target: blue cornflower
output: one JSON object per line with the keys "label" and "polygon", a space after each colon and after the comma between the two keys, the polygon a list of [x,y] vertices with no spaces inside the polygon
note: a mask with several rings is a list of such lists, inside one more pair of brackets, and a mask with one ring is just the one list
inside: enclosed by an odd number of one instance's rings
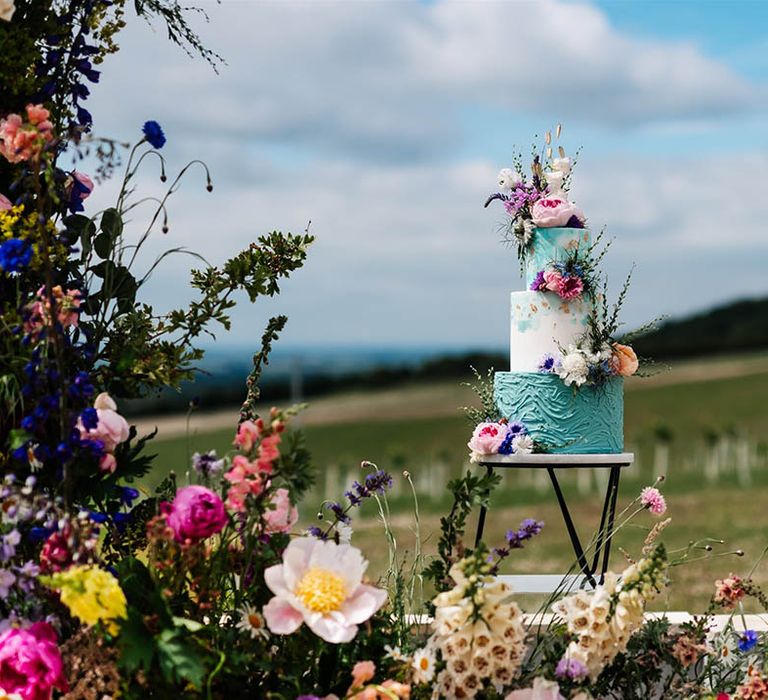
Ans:
{"label": "blue cornflower", "polygon": [[543,356],[539,362],[537,369],[539,373],[552,373],[556,371],[557,360],[555,356],[549,353],[548,353]]}
{"label": "blue cornflower", "polygon": [[19,272],[28,266],[32,257],[32,246],[26,241],[15,238],[11,238],[0,245],[0,268],[8,273],[13,272]]}
{"label": "blue cornflower", "polygon": [[742,652],[746,652],[755,647],[758,641],[758,634],[753,630],[746,630],[739,640],[738,645],[738,649]]}
{"label": "blue cornflower", "polygon": [[509,432],[515,436],[528,434],[528,430],[524,423],[518,421],[514,421],[508,424],[508,428]]}
{"label": "blue cornflower", "polygon": [[97,410],[92,407],[88,407],[81,412],[80,416],[83,426],[88,430],[92,430],[97,427],[99,419]]}
{"label": "blue cornflower", "polygon": [[139,497],[139,492],[136,488],[122,486],[118,486],[117,488],[119,499],[125,506],[130,507],[134,501]]}
{"label": "blue cornflower", "polygon": [[145,122],[142,129],[146,139],[155,149],[160,149],[166,144],[166,138],[159,123],[153,120]]}
{"label": "blue cornflower", "polygon": [[510,432],[508,432],[498,449],[498,453],[502,455],[508,455],[513,453],[512,443],[516,435]]}

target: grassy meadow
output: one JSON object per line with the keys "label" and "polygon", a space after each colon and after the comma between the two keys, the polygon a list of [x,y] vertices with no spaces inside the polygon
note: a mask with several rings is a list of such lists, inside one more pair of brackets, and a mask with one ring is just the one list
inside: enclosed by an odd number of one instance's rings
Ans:
{"label": "grassy meadow", "polygon": [[[692,541],[714,538],[712,553],[697,548],[688,558],[705,559],[672,568],[673,594],[661,607],[701,611],[707,606],[713,579],[733,572],[746,573],[768,543],[768,456],[768,406],[759,398],[768,394],[768,369],[763,363],[743,366],[738,362],[719,378],[708,379],[706,362],[701,372],[689,372],[686,380],[634,381],[627,386],[625,413],[625,448],[636,453],[638,461],[622,475],[619,510],[660,472],[666,473],[665,492],[672,522],[665,532],[665,542],[682,552]],[[427,552],[434,551],[441,516],[449,506],[444,484],[468,467],[466,443],[472,427],[456,408],[473,400],[468,388],[451,384],[404,386],[386,391],[321,398],[309,407],[301,421],[317,472],[316,486],[300,508],[303,524],[311,523],[325,498],[340,498],[348,482],[358,476],[360,461],[369,459],[398,477],[391,498],[392,518],[401,551],[413,550],[413,500],[401,474],[405,468],[413,475],[419,495],[421,537]],[[490,545],[502,542],[505,531],[527,516],[545,520],[545,531],[531,546],[510,556],[507,570],[520,573],[554,573],[566,571],[574,559],[557,504],[544,471],[519,470],[506,474],[502,485],[494,495],[485,538]],[[233,428],[219,429],[202,417],[187,434],[160,434],[151,447],[158,455],[150,486],[174,467],[182,483],[191,452],[215,449],[222,455],[229,450]],[[567,474],[561,479],[583,540],[587,540],[598,523],[602,504],[600,473]],[[387,553],[375,504],[370,503],[357,515],[353,540],[371,560],[371,574],[378,575],[387,567]],[[623,558],[620,548],[636,554],[648,529],[656,520],[645,512],[615,537],[611,566],[621,568]],[[767,563],[756,570],[756,578],[768,583]],[[746,556],[725,555],[740,548]]]}

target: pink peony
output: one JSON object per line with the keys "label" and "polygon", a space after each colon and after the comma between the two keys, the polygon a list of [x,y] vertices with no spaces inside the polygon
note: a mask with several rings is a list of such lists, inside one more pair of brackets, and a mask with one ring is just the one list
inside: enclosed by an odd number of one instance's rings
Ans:
{"label": "pink peony", "polygon": [[585,218],[581,210],[572,203],[564,199],[558,197],[550,196],[539,200],[533,205],[531,213],[532,219],[536,226],[542,228],[563,227],[567,225],[571,218],[575,216],[579,221],[584,222]]}
{"label": "pink peony", "polygon": [[291,504],[288,490],[284,488],[278,488],[272,497],[271,501],[272,509],[266,511],[264,518],[266,525],[266,532],[271,533],[288,532],[298,519],[298,515],[297,508]]}
{"label": "pink peony", "polygon": [[219,496],[208,488],[196,485],[179,488],[172,503],[163,505],[163,510],[168,516],[167,520],[169,527],[173,530],[175,538],[179,543],[188,540],[196,541],[207,538],[221,531],[228,521],[223,502]]}
{"label": "pink peony", "polygon": [[543,273],[544,287],[545,290],[553,292],[559,292],[563,278],[559,272],[555,270],[548,270]]}
{"label": "pink peony", "polygon": [[612,364],[617,374],[625,377],[633,375],[637,370],[639,366],[639,362],[636,354],[630,346],[614,343],[612,347],[614,352],[612,359]]}
{"label": "pink peony", "polygon": [[508,433],[508,429],[505,424],[495,423],[480,423],[475,429],[471,439],[468,444],[469,449],[476,454],[484,455],[497,454],[500,446],[504,441]]}
{"label": "pink peony", "polygon": [[0,635],[0,687],[7,693],[17,693],[24,700],[50,700],[54,688],[64,692],[68,690],[61,656],[57,644],[56,633],[48,623],[38,622],[27,629],[11,628]]}
{"label": "pink peony", "polygon": [[583,282],[581,278],[577,276],[561,277],[557,292],[562,299],[569,300],[580,296],[583,291]]}
{"label": "pink peony", "polygon": [[4,195],[0,193],[0,211],[6,211],[11,209],[13,205],[11,201]]}
{"label": "pink peony", "polygon": [[642,505],[650,510],[652,514],[660,515],[665,513],[666,509],[666,502],[663,496],[659,490],[653,487],[645,487],[641,493],[640,501]]}
{"label": "pink peony", "polygon": [[358,549],[350,545],[304,537],[292,540],[283,553],[283,563],[267,568],[264,573],[266,583],[274,596],[263,609],[263,615],[272,633],[282,635],[294,633],[304,622],[317,635],[329,643],[347,643],[355,637],[359,625],[366,621],[383,606],[387,599],[387,592],[361,582],[368,563]]}

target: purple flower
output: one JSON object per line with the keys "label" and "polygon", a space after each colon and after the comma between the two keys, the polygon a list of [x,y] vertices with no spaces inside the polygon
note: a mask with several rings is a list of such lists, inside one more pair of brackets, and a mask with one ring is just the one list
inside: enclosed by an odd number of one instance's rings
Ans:
{"label": "purple flower", "polygon": [[539,534],[544,527],[544,523],[530,518],[523,520],[518,530],[509,530],[506,535],[507,543],[510,549],[522,548],[524,542]]}
{"label": "purple flower", "polygon": [[583,679],[587,675],[588,670],[582,662],[576,659],[571,659],[564,657],[559,662],[556,668],[555,675],[558,677],[576,681]]}
{"label": "purple flower", "polygon": [[218,459],[216,451],[214,450],[202,454],[195,452],[192,457],[192,466],[197,473],[203,476],[207,477],[222,470],[224,466],[224,459]]}
{"label": "purple flower", "polygon": [[546,283],[544,277],[544,271],[542,270],[537,273],[535,278],[530,287],[530,291],[539,291],[545,289]]}
{"label": "purple flower", "polygon": [[758,641],[758,634],[753,630],[746,630],[740,637],[738,644],[738,649],[742,652],[746,652],[755,647]]}
{"label": "purple flower", "polygon": [[9,569],[0,569],[0,599],[6,599],[10,591],[10,589],[16,581],[16,577]]}
{"label": "purple flower", "polygon": [[510,433],[514,436],[523,435],[528,434],[528,430],[525,424],[519,421],[514,421],[508,424],[508,429]]}

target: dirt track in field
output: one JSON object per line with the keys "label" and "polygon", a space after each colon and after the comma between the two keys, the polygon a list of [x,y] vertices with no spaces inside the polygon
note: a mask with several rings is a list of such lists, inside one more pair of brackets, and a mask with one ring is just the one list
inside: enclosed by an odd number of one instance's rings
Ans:
{"label": "dirt track in field", "polygon": [[[458,406],[474,403],[474,395],[471,389],[458,383],[442,381],[374,391],[358,391],[312,399],[307,410],[301,414],[301,422],[305,425],[324,425],[350,422],[455,416]],[[628,391],[647,390],[656,387],[723,379],[768,373],[768,355],[755,355],[738,358],[722,358],[679,362],[651,377],[629,379],[626,387]],[[142,418],[136,421],[139,434],[145,434],[158,427],[158,439],[178,437],[187,433],[187,418],[183,414]],[[233,427],[237,422],[238,409],[225,409],[212,412],[194,414],[189,421],[190,432],[201,434]],[[262,413],[269,412],[266,405]]]}

